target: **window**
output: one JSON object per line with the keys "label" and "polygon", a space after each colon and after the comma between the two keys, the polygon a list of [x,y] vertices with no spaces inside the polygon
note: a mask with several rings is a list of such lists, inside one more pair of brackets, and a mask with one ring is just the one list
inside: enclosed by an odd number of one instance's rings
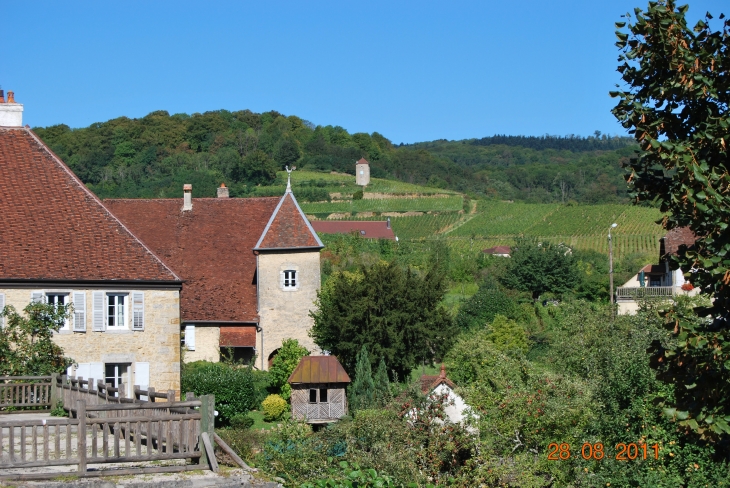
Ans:
{"label": "window", "polygon": [[319,402],[322,403],[327,403],[328,401],[327,395],[328,391],[326,388],[323,388],[319,390]]}
{"label": "window", "polygon": [[[318,389],[309,389],[309,403],[328,403],[328,390],[325,388]],[[319,392],[319,397],[318,395]]]}
{"label": "window", "polygon": [[105,384],[111,384],[111,387],[118,388],[120,384],[125,384],[125,393],[130,391],[129,371],[131,364],[127,363],[107,363],[105,366]]}
{"label": "window", "polygon": [[309,403],[317,403],[317,390],[315,389],[310,389],[309,392]]}
{"label": "window", "polygon": [[[60,306],[65,306],[69,304],[69,293],[46,293],[46,300],[48,304],[53,305],[56,309]],[[70,322],[68,316],[65,321],[63,327],[59,330],[69,330]]]}
{"label": "window", "polygon": [[284,270],[283,273],[283,285],[284,289],[295,289],[297,280],[296,275],[296,270]]}
{"label": "window", "polygon": [[127,294],[111,294],[107,294],[107,328],[127,328],[128,326],[126,320],[126,302]]}

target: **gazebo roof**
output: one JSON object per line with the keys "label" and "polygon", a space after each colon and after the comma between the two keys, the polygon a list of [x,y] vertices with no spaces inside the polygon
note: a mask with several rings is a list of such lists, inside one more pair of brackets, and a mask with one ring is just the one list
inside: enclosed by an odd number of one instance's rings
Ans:
{"label": "gazebo roof", "polygon": [[350,378],[335,356],[305,356],[301,360],[289,378],[287,383],[294,384],[319,383],[351,383]]}

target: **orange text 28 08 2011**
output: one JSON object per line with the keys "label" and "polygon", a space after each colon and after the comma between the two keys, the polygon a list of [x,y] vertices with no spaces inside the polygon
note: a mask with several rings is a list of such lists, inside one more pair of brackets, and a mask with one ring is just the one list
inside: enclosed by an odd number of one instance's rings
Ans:
{"label": "orange text 28 08 2011", "polygon": [[660,448],[658,444],[649,445],[645,443],[618,443],[615,447],[615,452],[609,454],[604,448],[603,443],[586,443],[581,444],[580,453],[572,453],[570,444],[566,443],[550,443],[548,447],[548,460],[558,461],[570,459],[573,455],[578,455],[587,460],[594,459],[592,460],[614,459],[620,461],[628,461],[640,459],[644,460],[653,458],[658,460]]}

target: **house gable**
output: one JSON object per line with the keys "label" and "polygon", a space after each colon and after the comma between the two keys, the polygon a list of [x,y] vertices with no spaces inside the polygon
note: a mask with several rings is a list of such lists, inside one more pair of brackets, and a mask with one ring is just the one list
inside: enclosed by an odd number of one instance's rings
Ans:
{"label": "house gable", "polygon": [[315,250],[325,247],[299,206],[292,193],[288,190],[279,202],[254,248],[255,251],[308,249]]}

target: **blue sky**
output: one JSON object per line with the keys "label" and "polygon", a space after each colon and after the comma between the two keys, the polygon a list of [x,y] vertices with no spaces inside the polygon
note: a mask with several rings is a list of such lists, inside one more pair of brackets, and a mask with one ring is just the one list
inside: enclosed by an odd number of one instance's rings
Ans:
{"label": "blue sky", "polygon": [[[275,110],[323,125],[339,125],[351,132],[379,132],[398,144],[438,139],[462,139],[503,133],[517,135],[623,133],[610,112],[614,102],[607,94],[618,81],[614,28],[621,14],[648,3],[636,0],[581,1],[545,0],[458,2],[331,1],[197,2],[175,1],[74,2],[2,1],[2,28],[0,32],[0,86],[15,91],[17,101],[25,104],[24,123],[37,127],[63,123],[76,128],[121,116],[140,117],[154,110],[190,113],[221,109],[262,111]],[[730,14],[726,0],[691,1],[689,17],[695,21],[706,12]]]}

